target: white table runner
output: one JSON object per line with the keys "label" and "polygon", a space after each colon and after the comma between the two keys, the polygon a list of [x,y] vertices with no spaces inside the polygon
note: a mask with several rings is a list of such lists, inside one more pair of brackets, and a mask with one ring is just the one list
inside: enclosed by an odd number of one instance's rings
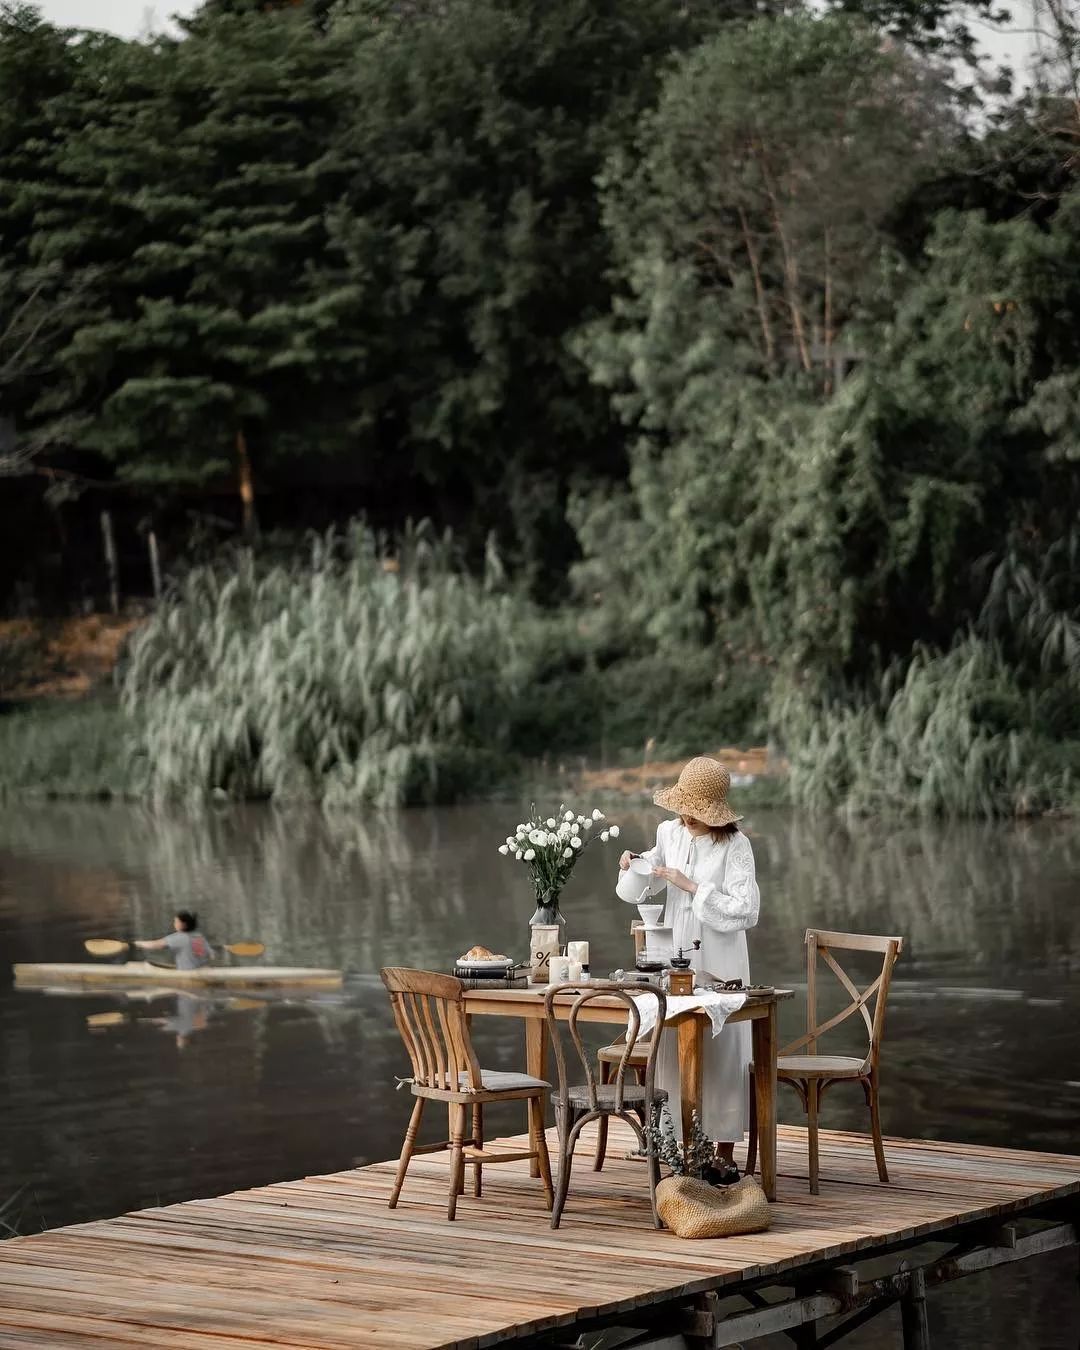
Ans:
{"label": "white table runner", "polygon": [[[746,991],[715,992],[702,990],[689,995],[667,996],[667,1020],[686,1012],[699,1009],[707,1013],[712,1024],[712,1035],[717,1035],[723,1028],[729,1016],[743,1007],[746,1001]],[[644,994],[633,997],[641,1019],[639,1036],[643,1036],[652,1030],[655,1024],[658,1004],[654,996]]]}

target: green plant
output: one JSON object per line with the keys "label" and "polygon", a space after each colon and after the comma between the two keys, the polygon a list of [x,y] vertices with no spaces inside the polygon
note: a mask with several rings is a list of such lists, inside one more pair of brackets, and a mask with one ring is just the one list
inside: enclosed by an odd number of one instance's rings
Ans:
{"label": "green plant", "polygon": [[0,698],[16,689],[41,668],[45,653],[45,645],[40,633],[28,627],[24,630],[11,624],[6,631],[0,634]]}
{"label": "green plant", "polygon": [[409,530],[396,548],[356,525],[312,539],[306,555],[267,566],[250,550],[240,550],[227,562],[192,569],[133,641],[122,681],[123,706],[135,722],[143,784],[152,797],[222,793],[237,797],[316,798],[331,806],[367,801],[384,805],[469,794],[469,772],[480,768],[481,781],[514,763],[508,736],[512,707],[530,669],[532,622],[530,606],[505,590],[497,558],[489,553],[485,576],[478,580],[459,567],[451,539],[422,526]]}
{"label": "green plant", "polygon": [[714,1145],[702,1129],[697,1112],[693,1111],[689,1138],[681,1144],[677,1138],[669,1110],[666,1105],[654,1105],[650,1123],[646,1126],[647,1136],[660,1163],[667,1166],[674,1175],[700,1178],[703,1172],[714,1160]]}
{"label": "green plant", "polygon": [[1052,746],[1031,732],[1031,705],[993,646],[969,637],[944,654],[920,648],[906,667],[894,666],[882,679],[877,697],[856,697],[846,702],[817,703],[800,690],[779,685],[773,706],[773,723],[791,761],[790,791],[793,802],[809,809],[839,808],[856,814],[903,813],[945,817],[1027,815],[1067,800],[1072,775]]}
{"label": "green plant", "polygon": [[119,708],[111,701],[94,700],[85,702],[38,704],[19,707],[0,716],[0,795],[64,797],[122,797],[135,795],[136,783],[133,776],[127,722]]}

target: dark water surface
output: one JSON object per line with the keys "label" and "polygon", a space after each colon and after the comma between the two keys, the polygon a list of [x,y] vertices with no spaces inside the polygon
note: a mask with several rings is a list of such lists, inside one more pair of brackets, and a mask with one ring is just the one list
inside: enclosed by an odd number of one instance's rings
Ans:
{"label": "dark water surface", "polygon": [[[488,806],[359,818],[261,808],[155,813],[129,807],[51,805],[0,810],[0,1204],[22,1189],[9,1213],[23,1232],[396,1156],[407,1115],[407,1101],[392,1088],[405,1063],[377,974],[384,963],[443,968],[474,942],[524,956],[531,903],[524,870],[495,853],[497,842],[518,822],[512,806]],[[890,1001],[882,1107],[887,1133],[1080,1153],[1080,834],[1075,825],[851,828],[762,811],[749,818],[763,899],[761,921],[750,942],[755,978],[804,987],[802,933],[806,925],[903,934],[907,942]],[[226,1001],[13,991],[11,962],[80,960],[85,937],[160,935],[177,907],[196,908],[217,940],[261,939],[273,963],[336,966],[353,972],[343,993],[302,1000],[246,999]],[[931,1299],[935,1345],[1075,1350],[1079,1320],[1075,1252],[969,1281]],[[651,842],[656,812],[619,811],[624,840],[586,854],[564,898],[569,936],[591,939],[595,974],[629,960],[628,922],[635,912],[612,895],[612,871],[620,846]],[[494,1068],[522,1065],[519,1029],[483,1020],[475,1033],[481,1059]],[[862,1093],[837,1088],[826,1106],[825,1125],[863,1128]],[[897,1345],[898,1329],[888,1316],[844,1344]],[[794,1035],[805,1012],[801,997],[785,1009],[782,1031]],[[521,1129],[516,1117],[492,1121],[492,1128]]]}

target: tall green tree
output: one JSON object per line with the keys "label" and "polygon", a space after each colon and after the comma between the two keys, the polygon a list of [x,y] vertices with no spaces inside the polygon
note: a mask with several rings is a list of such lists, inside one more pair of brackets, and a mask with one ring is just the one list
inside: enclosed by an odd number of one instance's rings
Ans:
{"label": "tall green tree", "polygon": [[34,8],[21,4],[0,6],[0,418],[5,422],[5,447],[0,453],[0,472],[24,472],[39,453],[64,440],[70,429],[65,422],[51,425],[40,435],[17,435],[22,413],[59,375],[57,356],[69,335],[100,299],[100,278],[90,270],[69,278],[60,267],[41,259],[34,246],[35,219],[43,196],[57,185],[50,166],[63,136],[48,112],[53,101],[66,95],[113,40],[99,36],[76,43],[72,34],[45,23]]}
{"label": "tall green tree", "polygon": [[562,517],[568,478],[581,471],[620,471],[623,455],[605,403],[567,347],[567,334],[608,304],[610,254],[600,219],[594,180],[611,148],[628,139],[641,112],[655,96],[659,75],[671,52],[689,45],[733,7],[671,4],[663,0],[460,0],[419,13],[397,7],[376,26],[376,40],[358,44],[351,79],[356,90],[347,137],[358,163],[335,220],[335,237],[349,257],[349,276],[362,290],[366,351],[361,398],[375,460],[405,489],[417,472],[462,508],[500,527],[512,558],[561,566],[571,543]]}
{"label": "tall green tree", "polygon": [[587,559],[579,574],[584,589],[665,639],[710,639],[721,632],[770,651],[791,632],[788,569],[774,547],[781,519],[797,519],[801,503],[792,496],[819,406],[834,393],[839,373],[863,350],[857,327],[879,283],[889,210],[920,165],[936,156],[933,112],[942,105],[937,83],[903,53],[884,49],[877,32],[850,18],[797,16],[753,22],[707,40],[673,66],[654,113],[643,121],[634,155],[613,155],[604,174],[605,215],[622,279],[610,315],[583,330],[576,347],[632,437],[630,495],[621,505],[602,493],[576,501],[574,515]]}
{"label": "tall green tree", "polygon": [[325,211],[344,181],[336,134],[343,99],[340,58],[300,15],[286,14],[223,20],[180,41],[125,45],[109,53],[89,81],[54,102],[53,115],[60,125],[81,119],[51,155],[56,184],[36,212],[30,246],[40,258],[75,277],[106,267],[110,283],[100,312],[77,329],[60,357],[67,377],[31,410],[31,417],[83,412],[79,443],[113,460],[121,477],[146,481],[197,481],[236,471],[249,533],[255,526],[252,482],[260,467],[302,444],[309,450],[335,448],[332,388],[351,381],[356,354],[339,324],[340,291],[327,300],[315,276],[341,264],[328,239]]}

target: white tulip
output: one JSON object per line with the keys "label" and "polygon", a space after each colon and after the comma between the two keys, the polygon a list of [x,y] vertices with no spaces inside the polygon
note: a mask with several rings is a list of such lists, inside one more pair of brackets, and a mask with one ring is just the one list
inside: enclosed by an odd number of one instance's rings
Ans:
{"label": "white tulip", "polygon": [[599,809],[594,808],[591,814],[593,822],[603,819],[603,813],[599,811]]}
{"label": "white tulip", "polygon": [[563,851],[562,857],[565,859],[572,857],[574,851],[568,847]]}
{"label": "white tulip", "polygon": [[556,825],[556,822],[554,818],[547,818],[546,824],[549,829],[554,829]]}
{"label": "white tulip", "polygon": [[580,835],[581,826],[576,822],[570,826],[570,833],[574,836]]}
{"label": "white tulip", "polygon": [[570,844],[573,849],[580,849],[582,846],[582,840],[578,837],[575,836],[570,839]]}
{"label": "white tulip", "polygon": [[564,819],[567,823],[574,821],[574,816],[573,812],[568,810],[564,815]]}
{"label": "white tulip", "polygon": [[579,814],[576,818],[577,823],[580,825],[587,825],[587,818]]}
{"label": "white tulip", "polygon": [[617,824],[611,826],[608,832],[611,838],[618,838],[620,833],[620,828]]}
{"label": "white tulip", "polygon": [[590,818],[583,821],[582,828],[587,831],[593,827],[594,822]]}
{"label": "white tulip", "polygon": [[510,852],[508,844],[499,845],[498,852],[505,856]]}
{"label": "white tulip", "polygon": [[609,832],[605,830],[606,831],[602,831],[600,837],[602,842],[607,842],[609,838]]}
{"label": "white tulip", "polygon": [[529,848],[524,854],[524,860],[527,862],[531,862],[535,857],[535,851]]}
{"label": "white tulip", "polygon": [[523,854],[520,849],[515,852],[515,856],[516,860],[522,860]]}

